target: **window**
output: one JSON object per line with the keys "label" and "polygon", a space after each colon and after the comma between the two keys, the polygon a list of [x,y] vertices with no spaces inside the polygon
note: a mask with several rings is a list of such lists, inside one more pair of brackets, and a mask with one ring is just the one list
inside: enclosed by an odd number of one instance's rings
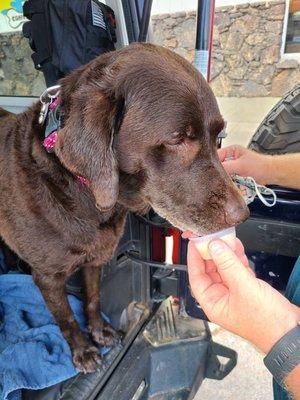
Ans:
{"label": "window", "polygon": [[286,37],[284,49],[284,54],[291,54],[300,53],[300,0],[290,0],[288,7],[286,30]]}

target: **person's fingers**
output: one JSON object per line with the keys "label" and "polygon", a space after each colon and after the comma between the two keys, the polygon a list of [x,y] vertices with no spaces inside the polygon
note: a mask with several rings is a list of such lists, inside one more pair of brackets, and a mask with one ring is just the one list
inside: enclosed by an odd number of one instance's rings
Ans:
{"label": "person's fingers", "polygon": [[241,256],[245,254],[244,246],[242,242],[241,243],[240,239],[236,238],[235,241],[235,245],[236,245],[235,249],[235,253],[239,256]]}
{"label": "person's fingers", "polygon": [[245,266],[238,256],[237,256],[227,244],[221,240],[214,240],[209,243],[209,251],[221,277],[228,287],[234,288],[238,287],[244,283],[253,276]]}
{"label": "person's fingers", "polygon": [[236,239],[236,247],[235,252],[238,257],[244,265],[245,267],[249,267],[249,261],[246,255],[245,254],[244,247],[242,243],[239,239]]}
{"label": "person's fingers", "polygon": [[236,146],[232,145],[217,150],[218,156],[220,161],[223,162],[224,162],[226,158],[235,158]]}
{"label": "person's fingers", "polygon": [[224,162],[225,158],[226,160],[228,148],[225,147],[225,148],[218,149],[217,151],[219,159],[222,162]]}
{"label": "person's fingers", "polygon": [[188,272],[190,285],[194,294],[197,299],[201,297],[205,292],[213,283],[210,276],[206,273],[205,268],[205,263],[197,250],[192,242],[189,242],[188,247],[187,262],[188,268]]}
{"label": "person's fingers", "polygon": [[239,168],[239,162],[236,160],[230,160],[222,162],[222,165],[224,169],[227,173],[229,175],[235,174],[239,174],[240,173]]}
{"label": "person's fingers", "polygon": [[[207,261],[206,260],[206,264],[205,271],[212,277],[213,277],[215,273],[219,275],[219,272],[217,272],[217,267],[213,261],[211,260]],[[246,255],[241,255],[243,256],[239,256],[240,261],[241,261],[244,266],[254,277],[256,276],[254,271],[250,268],[248,259]],[[221,282],[221,278],[217,281]]]}
{"label": "person's fingers", "polygon": [[188,245],[187,258],[187,264],[191,264],[192,266],[192,270],[195,269],[198,271],[200,269],[203,274],[205,271],[205,262],[200,254],[192,241],[189,241]]}
{"label": "person's fingers", "polygon": [[[244,251],[244,247],[241,241],[237,238],[236,239],[236,246],[235,251],[236,255],[237,255],[246,267],[248,267],[249,263],[247,258],[245,255]],[[205,267],[205,271],[208,273],[215,272],[217,271],[217,267],[213,260],[209,260],[205,260],[204,263]],[[194,246],[193,245],[194,250],[198,252],[199,253],[198,255],[193,252],[193,256],[199,258],[200,256],[202,261],[202,258],[200,254]],[[197,262],[196,259],[195,262]]]}
{"label": "person's fingers", "polygon": [[205,271],[208,273],[212,272],[216,272],[217,270],[217,268],[214,262],[212,261],[214,260],[206,260],[205,263]]}
{"label": "person's fingers", "polygon": [[239,256],[240,260],[246,268],[251,274],[251,275],[256,276],[254,271],[253,271],[249,265],[249,261],[246,255],[244,255],[240,257]]}
{"label": "person's fingers", "polygon": [[[192,268],[197,265],[197,268],[201,268],[201,271],[210,274],[217,272],[217,267],[215,263],[212,259],[204,261],[199,252],[192,242],[190,247],[189,245],[188,259],[192,262]],[[235,252],[237,256],[250,273],[255,276],[255,274],[249,266],[249,262],[244,252],[244,247],[241,241],[236,237],[236,245]]]}
{"label": "person's fingers", "polygon": [[247,267],[247,269],[252,276],[255,277],[256,277],[255,271],[254,271],[249,267]]}
{"label": "person's fingers", "polygon": [[[242,250],[238,248],[235,251],[236,254],[240,260],[249,272],[254,276],[255,276],[255,272],[249,267],[249,261],[247,257]],[[210,274],[210,275],[217,272],[217,267],[213,260],[208,260],[206,261],[205,262],[205,269],[206,273]]]}
{"label": "person's fingers", "polygon": [[250,268],[249,263],[249,261],[245,253],[244,247],[241,241],[237,238],[236,239],[236,247],[235,252],[236,254],[247,269],[253,276],[256,276],[254,271]]}
{"label": "person's fingers", "polygon": [[208,274],[214,284],[218,283],[222,283],[223,282],[221,277],[219,273],[220,272],[212,272],[208,273]]}
{"label": "person's fingers", "polygon": [[[251,275],[255,276],[255,272],[250,268],[248,259],[244,252],[244,247],[242,243],[239,239],[236,239],[236,246],[235,253],[246,268],[251,274]],[[213,260],[206,260],[205,263],[205,271],[211,276],[213,281],[216,282],[220,282],[222,281],[217,270],[217,267]],[[218,275],[219,279],[217,280],[214,278]]]}
{"label": "person's fingers", "polygon": [[243,154],[246,149],[241,146],[237,145],[231,145],[217,150],[219,159],[222,162],[224,162],[227,158],[230,159],[236,160],[238,158]]}
{"label": "person's fingers", "polygon": [[189,278],[191,285],[198,285],[199,281],[206,275],[205,262],[197,250],[193,242],[189,242],[188,245],[187,260],[187,264],[188,268]]}

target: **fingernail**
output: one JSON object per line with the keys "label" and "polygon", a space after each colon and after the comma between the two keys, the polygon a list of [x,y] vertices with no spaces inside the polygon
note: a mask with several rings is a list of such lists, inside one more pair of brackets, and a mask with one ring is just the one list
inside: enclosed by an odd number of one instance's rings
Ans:
{"label": "fingernail", "polygon": [[219,241],[213,241],[209,243],[209,249],[212,254],[216,255],[220,255],[226,249],[223,243]]}

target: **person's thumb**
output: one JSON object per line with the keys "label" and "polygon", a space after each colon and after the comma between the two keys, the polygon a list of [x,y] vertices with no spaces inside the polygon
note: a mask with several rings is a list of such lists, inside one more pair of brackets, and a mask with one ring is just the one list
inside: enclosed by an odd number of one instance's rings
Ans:
{"label": "person's thumb", "polygon": [[234,252],[224,241],[220,240],[214,240],[209,243],[209,251],[212,258],[222,279],[226,285],[230,288],[234,289],[234,288],[238,289],[240,286],[245,284],[246,282],[249,283],[249,279],[253,280],[253,277],[249,271],[245,267],[241,261]]}
{"label": "person's thumb", "polygon": [[222,165],[225,170],[227,173],[227,174],[231,175],[235,173],[239,174],[237,160],[230,160],[222,162]]}

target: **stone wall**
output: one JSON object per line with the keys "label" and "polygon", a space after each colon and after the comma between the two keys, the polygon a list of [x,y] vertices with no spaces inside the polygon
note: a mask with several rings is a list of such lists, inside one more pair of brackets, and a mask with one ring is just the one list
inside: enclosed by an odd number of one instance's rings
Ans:
{"label": "stone wall", "polygon": [[0,34],[0,95],[7,95],[12,96],[16,95],[21,96],[38,96],[44,89],[45,85],[42,73],[34,69],[33,62],[31,58],[32,51],[29,46],[27,39],[23,38],[21,32],[19,33]]}
{"label": "stone wall", "polygon": [[[264,96],[281,96],[300,81],[300,69],[297,60],[280,60],[280,53],[285,5],[285,1],[277,0],[262,2],[241,4],[234,7],[229,6],[216,9],[213,44],[211,86],[217,96],[243,96],[247,97]],[[180,13],[152,16],[154,38],[155,42],[171,49],[193,62],[194,54],[196,23],[196,12],[180,12]]]}

